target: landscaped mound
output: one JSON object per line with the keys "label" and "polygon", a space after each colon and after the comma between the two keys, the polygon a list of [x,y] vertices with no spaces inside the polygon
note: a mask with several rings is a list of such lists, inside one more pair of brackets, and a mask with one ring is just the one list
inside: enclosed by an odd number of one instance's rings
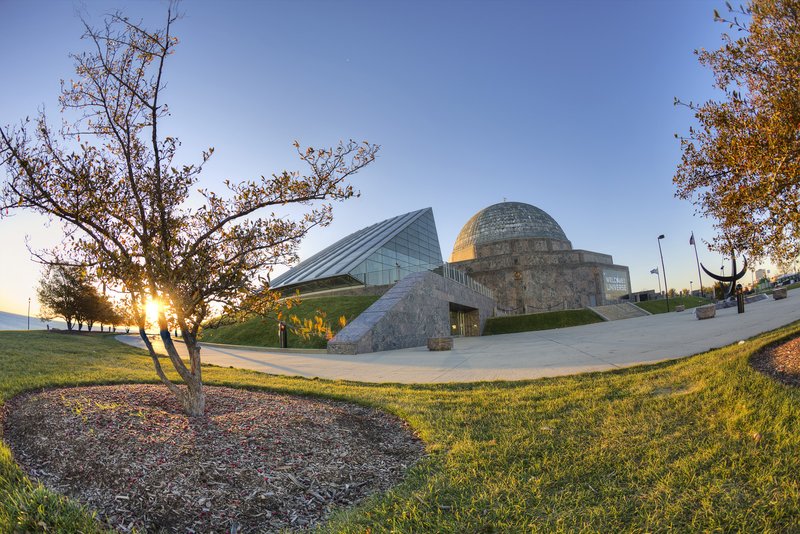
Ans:
{"label": "landscaped mound", "polygon": [[208,386],[206,418],[187,418],[174,396],[159,385],[126,385],[60,389],[22,395],[6,403],[5,438],[23,470],[49,487],[74,498],[98,512],[101,519],[120,531],[229,532],[259,532],[312,527],[322,521],[334,507],[348,506],[377,491],[385,490],[399,481],[407,468],[423,455],[423,446],[399,419],[375,410],[346,403]]}
{"label": "landscaped mound", "polygon": [[[342,327],[339,322],[341,316],[349,324],[380,297],[368,296],[343,296],[308,298],[289,309],[283,310],[283,319],[289,325],[288,336],[288,348],[301,348],[324,349],[327,345],[327,338],[314,335],[303,337],[296,332],[297,325],[289,318],[294,315],[301,323],[307,321],[314,322],[319,318],[329,325],[335,335]],[[277,321],[254,317],[238,323],[233,318],[224,317],[219,322],[211,321],[201,331],[200,342],[273,347],[280,347]]]}
{"label": "landscaped mound", "polygon": [[490,318],[486,323],[483,335],[492,335],[562,328],[595,323],[604,321],[597,314],[587,309],[568,310],[520,315],[513,315]]}

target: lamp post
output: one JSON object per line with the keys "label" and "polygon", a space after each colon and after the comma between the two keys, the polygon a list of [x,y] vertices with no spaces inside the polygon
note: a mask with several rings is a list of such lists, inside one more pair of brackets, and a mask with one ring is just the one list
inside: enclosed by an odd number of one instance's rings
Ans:
{"label": "lamp post", "polygon": [[664,264],[662,248],[661,247],[660,241],[665,238],[665,234],[660,234],[657,239],[659,248],[659,252],[662,266],[662,274],[664,274],[665,283],[664,283],[667,311],[668,312],[670,311],[669,304],[669,299],[668,295],[669,291]]}
{"label": "lamp post", "polygon": [[30,311],[31,299],[29,296],[28,301],[27,321],[27,330],[30,330]]}
{"label": "lamp post", "polygon": [[693,281],[690,280],[690,294],[688,295],[693,296],[693,291],[692,287]]}
{"label": "lamp post", "polygon": [[700,287],[699,291],[700,293],[700,297],[703,298],[704,296],[704,292],[703,288],[702,277],[698,254],[696,245],[696,241],[692,232],[689,243],[694,247],[695,254],[699,280]]}

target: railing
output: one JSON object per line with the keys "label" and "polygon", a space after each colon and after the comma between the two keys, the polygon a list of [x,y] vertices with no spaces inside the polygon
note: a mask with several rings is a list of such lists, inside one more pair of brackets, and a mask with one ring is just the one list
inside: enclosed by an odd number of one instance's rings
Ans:
{"label": "railing", "polygon": [[446,261],[441,264],[432,264],[412,266],[398,266],[395,268],[373,271],[367,273],[351,274],[350,276],[359,281],[365,286],[384,285],[390,285],[395,283],[409,274],[420,271],[430,271],[461,284],[489,298],[494,299],[494,295],[492,290],[471,278],[465,273],[451,266]]}
{"label": "railing", "polygon": [[492,290],[476,281],[470,277],[464,272],[454,268],[447,262],[443,262],[443,264],[432,271],[439,273],[444,277],[450,279],[467,287],[489,298],[494,299],[494,294]]}

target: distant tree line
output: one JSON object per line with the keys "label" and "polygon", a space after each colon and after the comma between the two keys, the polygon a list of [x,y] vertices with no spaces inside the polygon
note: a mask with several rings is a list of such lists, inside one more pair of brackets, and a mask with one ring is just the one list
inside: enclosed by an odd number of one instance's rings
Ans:
{"label": "distant tree line", "polygon": [[64,318],[69,332],[76,328],[81,332],[84,326],[91,332],[95,324],[99,324],[102,332],[105,325],[115,332],[117,326],[130,323],[124,308],[115,305],[104,295],[99,292],[93,280],[80,268],[60,265],[49,267],[41,279],[37,291],[37,295],[42,309],[41,316],[43,320],[59,317]]}

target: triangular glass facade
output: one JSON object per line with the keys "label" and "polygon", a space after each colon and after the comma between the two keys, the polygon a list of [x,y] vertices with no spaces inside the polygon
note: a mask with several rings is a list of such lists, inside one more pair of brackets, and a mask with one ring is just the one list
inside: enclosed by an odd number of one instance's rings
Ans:
{"label": "triangular glass facade", "polygon": [[307,292],[361,285],[371,286],[391,284],[413,272],[433,269],[443,264],[432,209],[426,208],[382,221],[348,236],[299,264],[273,281],[272,288],[286,292],[298,289],[302,292]]}

